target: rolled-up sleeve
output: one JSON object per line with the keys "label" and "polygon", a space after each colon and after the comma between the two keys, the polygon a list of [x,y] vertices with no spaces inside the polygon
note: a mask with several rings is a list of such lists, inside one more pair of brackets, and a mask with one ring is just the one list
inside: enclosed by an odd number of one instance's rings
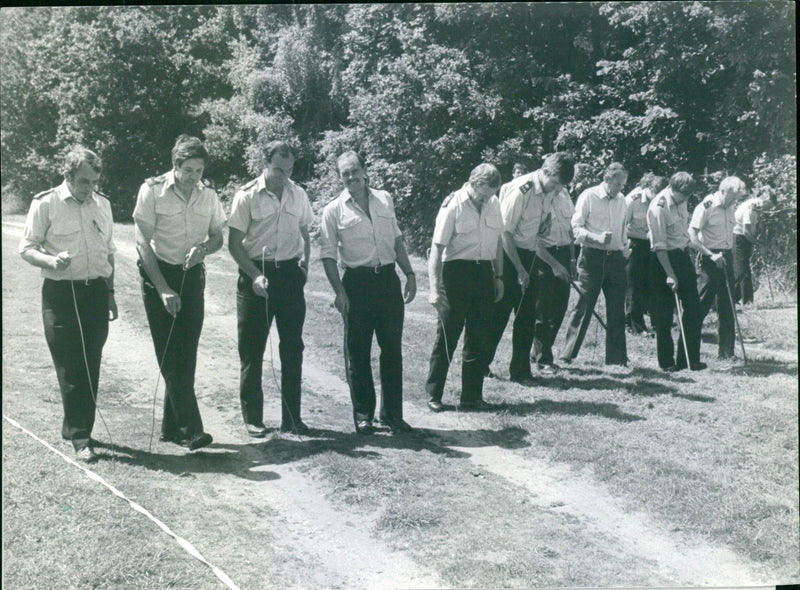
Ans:
{"label": "rolled-up sleeve", "polygon": [[141,186],[138,194],[133,216],[135,223],[146,239],[151,240],[155,228],[156,220],[155,200],[153,192],[146,183]]}
{"label": "rolled-up sleeve", "polygon": [[339,238],[337,224],[338,206],[336,202],[331,202],[323,211],[322,220],[320,230],[320,259],[328,258],[334,260],[338,260],[337,250]]}
{"label": "rolled-up sleeve", "polygon": [[29,250],[40,250],[44,241],[48,227],[49,210],[46,202],[39,200],[33,200],[24,225],[22,236],[19,246],[19,253],[21,254]]}
{"label": "rolled-up sleeve", "polygon": [[691,221],[690,226],[696,230],[702,230],[706,223],[706,214],[707,208],[703,203],[699,203],[696,207],[693,213]]}
{"label": "rolled-up sleeve", "polygon": [[666,225],[666,213],[662,207],[650,207],[647,212],[647,224],[649,230],[652,250],[667,250]]}
{"label": "rolled-up sleeve", "polygon": [[454,230],[455,216],[455,209],[447,208],[442,208],[437,215],[432,242],[445,247],[450,242]]}
{"label": "rolled-up sleeve", "polygon": [[588,230],[586,228],[586,219],[588,212],[588,202],[587,193],[585,190],[579,197],[575,206],[575,211],[572,217],[571,222],[574,238],[576,244],[583,245],[588,234]]}

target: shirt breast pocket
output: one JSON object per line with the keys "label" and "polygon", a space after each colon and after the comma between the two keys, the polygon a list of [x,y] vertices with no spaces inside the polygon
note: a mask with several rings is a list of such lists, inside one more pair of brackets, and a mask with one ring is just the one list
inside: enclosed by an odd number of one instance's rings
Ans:
{"label": "shirt breast pocket", "polygon": [[261,201],[251,208],[251,215],[252,219],[258,221],[268,221],[276,215],[277,211],[270,201]]}
{"label": "shirt breast pocket", "polygon": [[62,239],[76,234],[81,231],[81,226],[79,218],[69,217],[62,217],[53,221],[50,228],[50,232],[55,236],[57,236]]}
{"label": "shirt breast pocket", "polygon": [[478,219],[472,216],[462,216],[456,220],[455,225],[455,232],[458,234],[466,234],[476,230],[478,226]]}
{"label": "shirt breast pocket", "polygon": [[165,202],[157,202],[155,207],[157,218],[166,220],[167,222],[177,220],[183,212],[183,208],[179,203]]}
{"label": "shirt breast pocket", "polygon": [[364,248],[368,248],[372,245],[371,232],[365,219],[354,215],[340,219],[338,226],[341,241],[349,246],[359,249]]}

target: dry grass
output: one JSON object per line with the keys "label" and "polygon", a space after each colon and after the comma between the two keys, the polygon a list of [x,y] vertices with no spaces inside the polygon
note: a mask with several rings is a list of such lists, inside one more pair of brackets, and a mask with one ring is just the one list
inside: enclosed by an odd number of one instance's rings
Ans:
{"label": "dry grass", "polygon": [[[496,465],[479,465],[474,457],[487,452],[500,464],[507,459],[556,467],[601,486],[623,510],[646,513],[666,536],[732,547],[743,560],[760,564],[776,582],[800,579],[798,520],[797,365],[796,309],[744,310],[748,330],[759,330],[749,366],[716,362],[713,342],[702,345],[710,371],[665,375],[655,368],[655,341],[631,337],[627,343],[634,370],[616,370],[603,367],[603,334],[592,326],[576,365],[530,389],[499,379],[486,381],[485,399],[500,404],[495,412],[465,415],[447,411],[438,423],[409,436],[354,436],[341,356],[341,326],[320,263],[314,262],[307,287],[306,363],[328,378],[304,392],[304,418],[316,433],[303,439],[274,435],[253,445],[217,443],[211,452],[190,455],[158,443],[147,453],[154,370],[135,268],[121,257],[116,290],[130,345],[130,357],[106,354],[101,377],[103,404],[116,441],[96,469],[189,539],[243,588],[317,587],[325,579],[313,557],[297,549],[283,510],[274,500],[282,469],[290,468],[323,493],[333,512],[385,545],[436,571],[444,587],[667,586],[676,583],[649,561],[620,549],[615,538],[587,529],[587,523],[556,502],[542,505],[528,488],[499,475]],[[126,506],[22,437],[4,431],[4,579],[12,587],[215,588],[217,579]],[[20,265],[14,240],[3,236],[3,285],[3,409],[57,445],[61,409],[55,378],[40,329],[37,273]],[[209,262],[206,320],[201,345],[198,394],[216,435],[242,434],[238,406],[233,262],[223,253]],[[409,415],[427,416],[423,386],[436,325],[426,298],[423,262],[415,261],[422,292],[407,310],[404,343],[404,388]],[[62,524],[67,497],[84,518],[72,529]],[[451,370],[444,401],[457,399],[460,372],[456,362]],[[495,366],[503,374],[510,352],[508,334],[500,346]],[[130,247],[132,227],[117,226],[117,241]],[[269,398],[268,427],[278,421],[277,402]],[[97,438],[108,438],[98,422]]]}

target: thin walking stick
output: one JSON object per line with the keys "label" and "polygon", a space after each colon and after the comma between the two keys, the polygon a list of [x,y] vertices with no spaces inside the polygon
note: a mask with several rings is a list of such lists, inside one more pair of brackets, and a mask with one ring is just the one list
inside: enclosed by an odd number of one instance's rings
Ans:
{"label": "thin walking stick", "polygon": [[687,368],[691,369],[691,364],[689,360],[688,349],[686,339],[683,318],[683,310],[677,291],[673,292],[675,299],[681,336],[684,348],[685,356],[686,356]]}

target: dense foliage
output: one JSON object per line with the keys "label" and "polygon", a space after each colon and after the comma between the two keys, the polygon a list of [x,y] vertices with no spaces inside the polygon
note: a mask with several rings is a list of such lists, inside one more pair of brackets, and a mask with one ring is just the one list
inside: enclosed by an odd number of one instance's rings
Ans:
{"label": "dense foliage", "polygon": [[515,3],[3,8],[0,23],[3,199],[12,194],[26,203],[33,194],[57,182],[59,157],[76,141],[96,149],[106,161],[102,189],[112,198],[117,219],[128,220],[140,181],[169,168],[169,148],[182,131],[204,137],[214,157],[206,174],[225,198],[262,167],[261,148],[274,137],[290,137],[300,151],[293,176],[308,187],[317,209],[340,191],[333,162],[341,150],[360,149],[368,158],[371,182],[393,192],[407,237],[414,248],[422,251],[429,241],[435,211],[445,194],[460,186],[479,161],[493,161],[507,177],[513,162],[522,159],[537,167],[543,155],[559,148],[574,151],[580,163],[573,191],[594,182],[610,160],[621,160],[631,169],[631,187],[645,170],[667,175],[680,168],[696,173],[710,190],[722,175],[737,173],[757,190],[772,189],[779,197],[779,213],[769,216],[768,246],[780,247],[777,263],[795,271],[796,209],[796,103],[795,7],[792,2],[674,2],[535,4]]}

